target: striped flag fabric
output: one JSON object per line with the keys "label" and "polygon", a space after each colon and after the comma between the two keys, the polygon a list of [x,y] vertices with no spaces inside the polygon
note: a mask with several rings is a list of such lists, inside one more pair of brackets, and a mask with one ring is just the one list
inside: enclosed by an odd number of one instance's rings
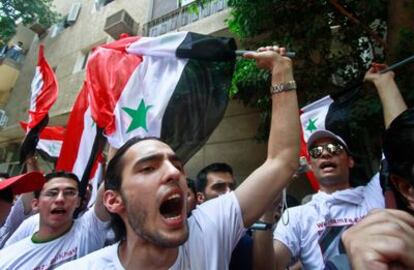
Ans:
{"label": "striped flag fabric", "polygon": [[87,80],[89,84],[90,98],[93,117],[99,127],[104,129],[108,141],[113,147],[118,148],[130,138],[136,136],[146,137],[151,136],[159,137],[166,141],[184,161],[188,160],[204,143],[221,120],[228,102],[226,89],[230,87],[234,66],[236,45],[234,39],[207,36],[188,32],[176,32],[157,37],[140,37],[131,43],[131,39],[123,43],[125,47],[108,45],[97,48],[90,58],[87,68]]}
{"label": "striped flag fabric", "polygon": [[34,152],[39,139],[39,134],[48,122],[48,112],[57,99],[58,93],[58,84],[53,71],[49,65],[44,55],[44,46],[41,44],[39,48],[38,61],[35,74],[31,84],[31,93],[28,124],[26,130],[26,135],[20,149],[20,163],[22,164],[28,155]]}
{"label": "striped flag fabric", "polygon": [[57,98],[58,94],[58,86],[53,69],[49,65],[44,55],[44,47],[41,43],[39,50],[38,61],[35,74],[31,84],[31,94],[29,114],[28,129],[31,129],[38,125],[46,116],[52,106],[55,102]]}
{"label": "striped flag fabric", "polygon": [[102,130],[98,128],[92,117],[88,99],[88,93],[87,84],[85,81],[82,87],[75,102],[68,120],[65,137],[64,138],[61,151],[56,164],[56,170],[62,170],[72,172],[77,175],[81,182],[80,185],[80,196],[83,197],[88,183],[94,177],[102,152],[104,138],[102,134]]}
{"label": "striped flag fabric", "polygon": [[[41,132],[39,136],[39,141],[36,147],[36,149],[43,158],[47,160],[54,161],[58,158],[62,145],[65,133],[65,128],[61,126],[46,126]],[[26,122],[21,121],[20,124],[24,131],[28,127]]]}

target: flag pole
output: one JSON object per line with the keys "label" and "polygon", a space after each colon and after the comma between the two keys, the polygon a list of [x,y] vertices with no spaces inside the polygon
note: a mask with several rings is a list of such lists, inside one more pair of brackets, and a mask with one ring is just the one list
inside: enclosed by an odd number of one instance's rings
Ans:
{"label": "flag pole", "polygon": [[[235,52],[236,56],[242,56],[246,53],[257,53],[257,51],[245,50],[236,50]],[[294,58],[296,56],[296,52],[290,51],[288,51],[284,56],[291,58]]]}
{"label": "flag pole", "polygon": [[414,61],[414,55],[413,55],[409,57],[388,67],[383,70],[380,71],[380,74],[382,74],[395,69],[403,65],[412,61]]}
{"label": "flag pole", "polygon": [[[390,66],[380,71],[380,74],[383,74],[389,71],[392,71],[412,61],[414,61],[414,55],[411,56],[393,64]],[[347,87],[343,90],[337,93],[333,94],[330,95],[333,100],[334,98],[334,100],[348,92],[363,85],[364,82],[363,81],[359,81]]]}

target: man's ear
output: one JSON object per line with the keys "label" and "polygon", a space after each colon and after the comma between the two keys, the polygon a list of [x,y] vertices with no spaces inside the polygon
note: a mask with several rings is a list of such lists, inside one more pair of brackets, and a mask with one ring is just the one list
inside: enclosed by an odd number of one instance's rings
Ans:
{"label": "man's ear", "polygon": [[119,214],[125,211],[125,206],[122,198],[120,194],[117,192],[113,190],[106,190],[103,195],[103,203],[105,206],[108,212],[113,213]]}
{"label": "man's ear", "polygon": [[196,194],[196,198],[197,204],[201,204],[205,201],[205,197],[203,193],[201,192],[197,192]]}
{"label": "man's ear", "polygon": [[34,198],[33,198],[31,202],[32,211],[37,213],[38,211],[38,201],[39,203],[38,199]]}
{"label": "man's ear", "polygon": [[348,166],[349,168],[353,168],[355,164],[355,162],[352,156],[349,156]]}
{"label": "man's ear", "polygon": [[405,181],[406,180],[398,176],[392,174],[391,173],[390,178],[395,187],[400,193],[403,197],[409,201],[414,201],[414,189],[410,184],[409,182]]}

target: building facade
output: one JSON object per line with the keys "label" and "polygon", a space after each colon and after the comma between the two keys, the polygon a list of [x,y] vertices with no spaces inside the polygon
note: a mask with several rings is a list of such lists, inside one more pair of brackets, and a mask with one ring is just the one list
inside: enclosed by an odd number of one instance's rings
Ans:
{"label": "building facade", "polygon": [[[0,107],[9,120],[0,127],[0,170],[7,170],[13,174],[17,173],[21,168],[17,165],[18,149],[24,135],[18,121],[27,121],[30,95],[30,86],[35,70],[39,43],[45,44],[45,55],[50,65],[55,71],[59,86],[59,97],[49,113],[49,125],[65,125],[74,102],[85,78],[85,69],[88,57],[93,47],[112,41],[124,32],[134,35],[156,36],[169,32],[182,30],[220,36],[231,36],[224,20],[229,17],[230,12],[225,0],[215,0],[195,10],[187,6],[194,0],[139,0],[135,1],[119,0],[83,0],[76,1],[54,0],[54,7],[63,17],[62,21],[46,29],[38,24],[31,27],[37,34],[23,27],[18,32],[12,43],[24,38],[24,59],[6,76],[0,75],[1,84],[7,80],[9,85],[0,89]],[[233,166],[236,178],[240,181],[246,177],[266,159],[266,144],[256,142],[255,137],[260,117],[258,112],[235,101],[231,101],[223,119],[204,147],[198,151],[186,165],[186,170],[189,177],[194,177],[201,168],[213,162],[225,162]],[[52,165],[44,163],[44,170],[51,169]],[[6,68],[11,69],[11,63]],[[306,193],[307,189],[300,188]],[[0,68],[7,64],[3,63]]]}

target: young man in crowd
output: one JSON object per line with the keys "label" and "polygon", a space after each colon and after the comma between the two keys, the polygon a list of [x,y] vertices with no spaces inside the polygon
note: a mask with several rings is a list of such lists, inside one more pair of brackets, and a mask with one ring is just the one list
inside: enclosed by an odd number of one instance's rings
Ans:
{"label": "young man in crowd", "polygon": [[[231,166],[225,163],[212,163],[201,170],[197,175],[196,187],[197,189],[197,203],[200,204],[210,200],[234,190],[236,185]],[[252,269],[253,263],[253,240],[251,236],[245,233],[233,250],[229,268],[230,270],[235,269],[241,270],[244,269]]]}
{"label": "young man in crowd", "polygon": [[[354,162],[350,154],[346,143],[337,135],[327,131],[315,131],[308,140],[308,150],[311,157],[311,167],[320,184],[320,192],[314,195],[311,201],[303,206],[291,209],[285,214],[289,216],[289,224],[285,225],[280,222],[274,234],[274,245],[277,269],[282,269],[288,265],[292,257],[300,259],[305,269],[323,269],[326,262],[345,251],[340,244],[340,237],[343,231],[363,218],[371,209],[384,207],[384,201],[380,184],[378,174],[364,187],[350,188],[349,169],[353,167]],[[388,127],[393,119],[406,108],[405,104],[400,95],[391,89],[398,90],[393,79],[393,73],[389,72],[382,75],[373,71],[380,67],[374,63],[374,67],[367,72],[365,80],[374,82],[380,96],[383,105],[385,126]]]}
{"label": "young man in crowd", "polygon": [[106,234],[107,220],[109,220],[109,216],[102,203],[102,190],[101,190],[94,208],[75,221],[73,218],[73,214],[76,208],[80,206],[79,187],[79,180],[75,174],[64,172],[53,172],[45,176],[46,181],[41,190],[37,203],[39,211],[39,230],[31,236],[5,248],[0,251],[0,269],[51,269],[69,261],[79,258],[91,252],[103,247]]}
{"label": "young man in crowd", "polygon": [[229,264],[232,250],[246,230],[264,211],[288,182],[298,165],[299,141],[299,127],[298,108],[291,60],[282,56],[285,52],[284,48],[272,47],[260,48],[257,53],[250,53],[245,56],[256,60],[258,66],[272,71],[272,117],[267,158],[263,165],[257,169],[234,191],[198,206],[187,221],[186,202],[187,187],[183,165],[169,146],[156,139],[132,139],[119,149],[109,163],[105,183],[106,190],[104,197],[105,206],[113,216],[113,227],[122,241],[89,255],[80,260],[64,265],[61,269],[101,269],[105,267],[111,269],[226,269]]}

